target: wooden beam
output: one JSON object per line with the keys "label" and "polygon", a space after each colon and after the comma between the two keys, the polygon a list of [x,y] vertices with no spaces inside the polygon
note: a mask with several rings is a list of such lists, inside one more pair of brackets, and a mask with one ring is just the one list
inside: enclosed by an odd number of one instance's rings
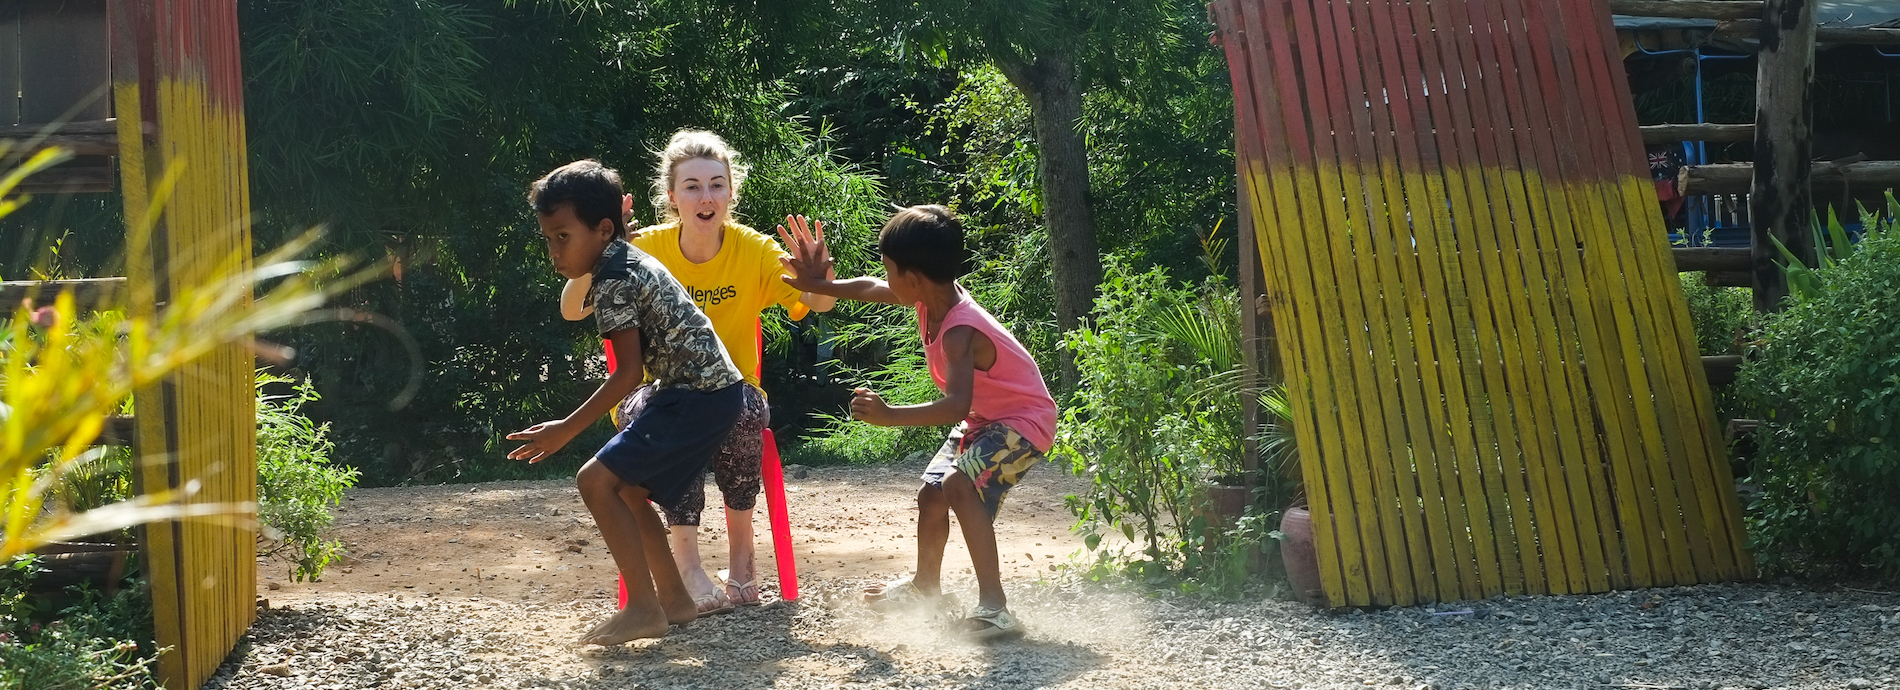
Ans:
{"label": "wooden beam", "polygon": [[59,134],[33,137],[0,137],[10,143],[5,157],[12,158],[27,155],[44,149],[56,147],[63,148],[75,155],[116,156],[119,152],[118,138],[116,134],[82,134],[76,135]]}
{"label": "wooden beam", "polygon": [[1753,179],[1750,194],[1755,309],[1762,312],[1778,310],[1788,292],[1776,240],[1809,267],[1816,264],[1811,240],[1812,192],[1812,94],[1814,74],[1816,0],[1765,0],[1758,62],[1756,132]]}
{"label": "wooden beam", "polygon": [[43,135],[117,134],[118,121],[115,117],[99,120],[75,121],[62,124],[17,124],[0,126],[0,138],[17,139]]}
{"label": "wooden beam", "polygon": [[1676,247],[1671,250],[1678,272],[1705,271],[1747,271],[1751,265],[1751,250],[1746,248],[1690,247]]}
{"label": "wooden beam", "polygon": [[1644,144],[1660,144],[1690,141],[1713,142],[1739,142],[1752,141],[1754,137],[1754,126],[1750,124],[1669,124],[1645,126],[1639,128]]}
{"label": "wooden beam", "polygon": [[113,191],[118,175],[106,162],[95,157],[94,159],[78,158],[39,172],[20,182],[15,188],[17,192],[32,194],[100,193]]}
{"label": "wooden beam", "polygon": [[0,138],[8,148],[8,158],[56,146],[67,149],[77,156],[115,156],[119,154],[117,125],[116,119],[71,122],[59,125],[45,124],[25,124],[0,126]]}
{"label": "wooden beam", "polygon": [[[1238,187],[1237,202],[1240,211],[1237,227],[1239,239],[1238,273],[1241,331],[1240,335],[1243,370],[1239,395],[1242,413],[1242,466],[1245,471],[1243,484],[1251,498],[1261,481],[1260,457],[1255,430],[1260,429],[1261,413],[1257,392],[1264,378],[1259,335],[1261,316],[1255,307],[1255,296],[1264,293],[1261,260],[1257,245],[1256,226],[1249,185],[1243,184]],[[1246,163],[1242,160],[1241,168],[1244,172]]]}
{"label": "wooden beam", "polygon": [[[1817,27],[1815,34],[1816,43],[1820,45],[1900,45],[1900,29],[1883,27]],[[1719,21],[1715,33],[1718,38],[1739,39],[1754,39],[1759,37],[1763,24],[1758,18]]]}
{"label": "wooden beam", "polygon": [[[1754,172],[1754,163],[1683,166],[1678,177],[1678,190],[1685,195],[1729,194],[1750,193]],[[1808,166],[1808,180],[1815,185],[1839,185],[1900,186],[1900,161],[1867,161],[1843,165],[1825,162],[1813,163]]]}
{"label": "wooden beam", "polygon": [[1637,16],[1724,20],[1760,18],[1764,11],[1764,2],[1741,0],[1611,0],[1609,4],[1612,14]]}
{"label": "wooden beam", "polygon": [[1743,358],[1738,355],[1701,356],[1701,362],[1710,385],[1725,385],[1731,383],[1735,380]]}
{"label": "wooden beam", "polygon": [[9,312],[23,300],[30,299],[40,306],[51,305],[61,291],[72,290],[77,308],[88,309],[116,306],[124,294],[127,279],[120,277],[43,281],[12,281],[0,282],[0,311]]}

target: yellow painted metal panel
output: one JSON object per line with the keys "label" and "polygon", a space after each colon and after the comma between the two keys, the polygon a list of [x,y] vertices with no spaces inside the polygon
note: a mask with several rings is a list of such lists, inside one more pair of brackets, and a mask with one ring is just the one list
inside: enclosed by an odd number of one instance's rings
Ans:
{"label": "yellow painted metal panel", "polygon": [[1240,112],[1243,182],[1283,337],[1281,341],[1328,600],[1335,605],[1383,604],[1520,592],[1565,592],[1745,577],[1751,567],[1741,545],[1738,507],[1657,214],[1640,166],[1629,112],[1600,113],[1592,94],[1620,93],[1620,77],[1583,25],[1596,2],[1406,3],[1389,0],[1222,0],[1215,5],[1238,89],[1253,99]]}
{"label": "yellow painted metal panel", "polygon": [[[152,209],[159,218],[146,247],[129,247],[128,270],[133,309],[151,314],[157,304],[250,268],[251,252],[242,116],[233,100],[215,94],[235,87],[235,75],[208,73],[206,65],[235,68],[235,34],[231,34],[225,63],[204,54],[220,11],[235,12],[230,2],[196,3],[195,14],[173,14],[154,6],[124,4],[115,15],[123,26],[142,26],[161,37],[181,29],[173,24],[188,17],[213,24],[192,28],[197,43],[144,45],[146,61],[126,60],[156,70],[143,76],[130,68],[115,76],[115,107],[120,114],[122,177],[128,223],[135,229]],[[137,393],[141,490],[179,489],[198,483],[190,501],[237,506],[256,501],[255,419],[252,358],[247,348],[231,344],[183,366],[164,383]],[[158,672],[169,688],[193,688],[209,678],[255,617],[255,530],[246,523],[201,520],[148,525],[144,545],[153,590],[157,643],[170,649],[159,659]],[[168,199],[154,199],[149,191],[170,174],[176,182]],[[147,41],[139,31],[127,30],[128,41]]]}

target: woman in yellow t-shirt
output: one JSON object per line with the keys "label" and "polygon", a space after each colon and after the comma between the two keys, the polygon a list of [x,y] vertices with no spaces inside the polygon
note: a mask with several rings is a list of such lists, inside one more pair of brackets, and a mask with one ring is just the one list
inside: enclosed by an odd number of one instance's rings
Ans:
{"label": "woman in yellow t-shirt", "polygon": [[[811,311],[830,311],[837,299],[798,291],[784,282],[781,258],[789,256],[775,240],[733,220],[730,213],[748,171],[725,141],[710,132],[683,129],[674,135],[660,157],[656,175],[654,204],[662,211],[666,222],[637,231],[629,242],[660,261],[686,289],[711,321],[730,358],[748,380],[745,411],[713,461],[712,472],[724,499],[731,569],[722,573],[724,592],[707,576],[697,546],[697,529],[705,500],[703,485],[697,486],[679,506],[662,506],[676,563],[702,614],[759,603],[759,579],[755,562],[752,515],[761,486],[762,434],[770,418],[761,385],[757,321],[762,310],[780,304],[795,321]],[[630,419],[645,399],[644,388],[622,403],[620,419]]]}

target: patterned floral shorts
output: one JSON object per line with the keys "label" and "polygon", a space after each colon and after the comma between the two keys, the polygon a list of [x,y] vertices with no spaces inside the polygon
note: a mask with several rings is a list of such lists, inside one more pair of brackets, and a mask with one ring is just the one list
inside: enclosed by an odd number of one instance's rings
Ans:
{"label": "patterned floral shorts", "polygon": [[939,488],[952,471],[959,471],[971,479],[992,518],[996,516],[1006,495],[1035,464],[1045,459],[1044,455],[1014,429],[1002,423],[990,423],[970,430],[965,422],[954,428],[922,476],[923,482]]}
{"label": "patterned floral shorts", "polygon": [[[734,510],[744,511],[754,509],[762,486],[761,469],[763,446],[763,431],[769,423],[769,407],[762,392],[756,387],[745,384],[743,408],[736,423],[717,451],[711,463],[711,470],[726,506]],[[661,505],[661,513],[668,525],[699,526],[705,505],[704,479],[691,483],[686,495],[673,505]],[[622,429],[643,410],[652,388],[646,385],[619,403],[616,418],[617,426]]]}

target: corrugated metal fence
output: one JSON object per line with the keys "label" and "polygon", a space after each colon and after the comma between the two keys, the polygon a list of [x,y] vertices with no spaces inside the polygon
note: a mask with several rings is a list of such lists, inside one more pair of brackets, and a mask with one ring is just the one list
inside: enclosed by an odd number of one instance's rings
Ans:
{"label": "corrugated metal fence", "polygon": [[1604,0],[1217,0],[1211,6],[1234,78],[1242,197],[1253,218],[1289,389],[1326,595],[1332,605],[1406,604],[1520,593],[1566,593],[1711,581],[1750,576],[1733,482],[1651,184]]}
{"label": "corrugated metal fence", "polygon": [[[129,308],[149,313],[178,290],[249,270],[252,251],[236,8],[233,0],[113,0],[113,96],[119,125],[122,186],[128,223],[139,224],[156,205],[160,212],[147,252],[128,251]],[[212,503],[248,503],[256,500],[255,414],[252,353],[233,345],[184,367],[165,382],[136,394],[137,448],[143,462],[138,477],[141,486],[179,488],[194,480],[202,484],[193,501]],[[252,622],[255,611],[255,534],[252,528],[200,520],[152,524],[144,530],[143,547],[153,595],[158,644],[172,648],[159,662],[166,687],[197,688],[212,674]],[[170,198],[151,198],[170,181]]]}

